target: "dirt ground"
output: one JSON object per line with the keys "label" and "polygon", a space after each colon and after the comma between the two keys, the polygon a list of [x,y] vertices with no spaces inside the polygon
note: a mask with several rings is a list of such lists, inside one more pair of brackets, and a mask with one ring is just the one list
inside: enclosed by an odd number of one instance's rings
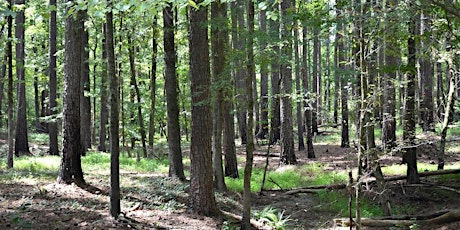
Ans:
{"label": "dirt ground", "polygon": [[[122,196],[122,214],[117,221],[109,217],[109,169],[102,169],[96,172],[85,172],[85,179],[91,186],[84,189],[71,185],[63,185],[55,183],[51,180],[36,180],[25,177],[19,178],[15,184],[0,184],[0,229],[222,229],[225,224],[223,218],[209,218],[195,215],[187,210],[188,198],[188,185],[167,177],[167,175],[156,173],[135,173],[121,170]],[[286,195],[282,192],[271,191],[253,195],[253,209],[261,209],[269,205],[281,211],[291,219],[288,229],[349,229],[335,226],[331,219],[341,217],[336,211],[326,209],[315,194],[301,193],[294,195]],[[440,189],[437,185],[442,182],[432,178],[422,178],[422,183],[434,186],[407,186],[401,181],[389,184],[392,202],[412,206],[415,214],[421,214],[448,209],[460,208],[460,197],[457,192]],[[352,148],[343,148],[323,143],[315,143],[316,159],[307,159],[305,151],[295,153],[300,165],[321,162],[327,170],[336,171],[354,167],[356,163],[356,151]],[[218,204],[221,209],[237,214],[241,214],[241,194],[230,193],[223,195],[217,195]],[[418,151],[418,162],[434,163],[436,153],[426,146]],[[258,146],[254,160],[256,167],[261,167],[264,163],[265,146]],[[387,155],[381,160],[382,165],[399,164],[402,157],[396,153],[391,156]],[[460,161],[460,153],[448,152],[446,163]],[[460,190],[460,181],[442,181],[443,185]],[[279,157],[270,157],[270,169],[278,167]],[[459,229],[460,223],[449,224],[436,229]],[[279,154],[279,146],[270,151],[274,154]],[[6,172],[0,170],[0,175]]]}

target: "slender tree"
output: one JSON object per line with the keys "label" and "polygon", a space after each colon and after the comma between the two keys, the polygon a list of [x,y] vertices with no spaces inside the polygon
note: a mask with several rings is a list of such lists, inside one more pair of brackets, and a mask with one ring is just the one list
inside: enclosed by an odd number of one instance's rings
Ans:
{"label": "slender tree", "polygon": [[49,3],[51,11],[50,10],[49,27],[49,67],[48,71],[49,77],[49,113],[52,117],[51,121],[50,121],[48,126],[49,130],[49,151],[50,155],[59,155],[57,132],[58,132],[57,121],[56,123],[57,118],[55,117],[57,113],[57,87],[56,64],[56,58],[55,54],[57,51],[57,37],[56,0],[50,0]]}
{"label": "slender tree", "polygon": [[213,104],[214,109],[213,120],[213,165],[214,181],[216,189],[220,191],[226,191],[226,187],[224,179],[224,172],[222,164],[222,136],[223,128],[224,98],[224,91],[225,83],[223,82],[226,64],[226,53],[228,36],[228,32],[226,26],[227,22],[226,15],[226,4],[219,1],[211,3],[211,16],[213,23],[211,26],[211,41],[212,59],[213,87],[214,91]]}
{"label": "slender tree", "polygon": [[[12,33],[13,21],[13,16],[9,15],[7,18],[8,29],[7,34],[6,54],[7,58],[8,79],[7,100],[7,105],[8,127],[8,143],[7,166],[9,168],[13,168],[14,139],[13,138],[14,132],[13,109],[14,104],[13,99],[13,78],[12,45],[13,37]],[[12,11],[13,0],[9,0],[8,10]]]}
{"label": "slender tree", "polygon": [[167,135],[169,151],[168,155],[169,157],[169,176],[173,176],[178,178],[181,180],[185,180],[182,159],[180,126],[179,123],[178,89],[176,70],[176,57],[174,31],[174,20],[172,8],[172,4],[168,4],[163,11],[163,20],[164,26],[163,28],[165,57],[164,55],[165,63],[165,89],[167,105],[167,127],[168,137]]}
{"label": "slender tree", "polygon": [[152,27],[152,60],[151,64],[150,87],[150,107],[149,126],[148,143],[150,148],[153,150],[154,139],[155,131],[155,117],[156,89],[156,83],[157,61],[157,40],[158,32],[157,19],[155,16],[154,21]]}
{"label": "slender tree", "polygon": [[244,172],[244,178],[243,205],[243,214],[241,224],[241,230],[250,230],[251,228],[250,220],[251,216],[251,180],[253,163],[254,141],[254,110],[253,83],[255,76],[254,49],[253,51],[254,27],[254,2],[250,0],[247,3],[247,13],[248,37],[246,46],[247,52],[247,71],[246,84],[247,106],[248,115],[247,130],[246,159],[245,167]]}
{"label": "slender tree", "polygon": [[119,151],[120,153],[119,144],[119,102],[120,104],[119,83],[118,76],[116,75],[115,64],[114,39],[113,19],[113,15],[111,7],[112,3],[110,1],[109,6],[109,10],[106,14],[106,49],[108,65],[108,74],[110,81],[110,142],[111,162],[110,196],[110,215],[116,219],[121,212],[120,203],[120,190],[119,167]]}
{"label": "slender tree", "polygon": [[[17,89],[17,95],[18,99],[17,106],[17,110],[15,140],[15,156],[30,155],[28,140],[27,112],[26,110],[27,104],[26,98],[25,77],[25,16],[24,9],[21,9],[17,14],[15,18],[15,39],[17,40],[16,45],[16,75],[18,80]],[[16,0],[15,5],[25,5],[25,0]]]}
{"label": "slender tree", "polygon": [[[415,143],[415,131],[416,121],[415,114],[416,116],[415,107],[415,99],[416,53],[416,49],[415,38],[416,34],[415,27],[415,19],[411,18],[408,26],[410,38],[409,36],[407,45],[408,49],[408,63],[406,77],[406,88],[405,107],[404,120],[403,135],[403,139],[408,146],[403,153],[403,163],[407,164],[407,183],[418,183],[420,180],[417,169],[417,159]],[[414,10],[414,5],[413,1],[409,1],[409,9]]]}
{"label": "slender tree", "polygon": [[[296,94],[299,99],[301,96],[301,75],[299,66],[300,66],[299,43],[299,32],[297,26],[295,26],[294,31],[294,52],[295,66],[294,70],[295,74],[295,80]],[[303,135],[304,131],[305,131],[304,127],[303,110],[302,112],[303,106],[302,102],[301,100],[297,100],[296,112],[297,126],[297,128],[298,150],[301,151],[305,149],[305,145]]]}
{"label": "slender tree", "polygon": [[[218,214],[218,210],[214,194],[212,167],[211,136],[212,122],[210,100],[210,89],[211,81],[207,29],[204,25],[208,23],[207,16],[208,10],[204,5],[197,8],[191,7],[189,16],[190,24],[190,76],[191,82],[190,86],[192,99],[191,143],[190,152],[190,158],[191,162],[190,173],[191,182],[190,187],[190,205],[194,212],[208,216],[213,216]],[[203,1],[196,1],[197,5]]]}
{"label": "slender tree", "polygon": [[291,29],[292,17],[288,11],[292,5],[291,0],[286,0],[281,3],[281,11],[282,15],[281,22],[281,39],[286,41],[283,45],[281,51],[284,60],[281,64],[280,68],[281,78],[281,116],[281,157],[280,162],[283,164],[296,164],[297,162],[294,152],[293,124],[291,95],[292,89],[292,71],[290,62],[285,60],[291,60],[292,46],[292,36],[290,33]]}
{"label": "slender tree", "polygon": [[[270,128],[272,131],[273,135],[271,135],[272,139],[269,143],[274,144],[279,140],[281,135],[280,132],[281,123],[280,122],[280,96],[279,98],[281,80],[280,75],[280,48],[278,44],[280,34],[279,32],[280,28],[279,17],[275,17],[270,20],[269,27],[269,32],[270,38],[274,42],[272,50],[273,54],[273,58],[270,65],[271,98],[270,113],[271,111]],[[279,15],[279,6],[278,1],[275,1],[272,6],[272,13]]]}
{"label": "slender tree", "polygon": [[305,124],[306,136],[307,154],[308,158],[315,158],[313,143],[312,118],[312,112],[313,108],[310,102],[311,99],[308,92],[309,88],[308,74],[307,69],[308,69],[307,56],[308,56],[307,51],[307,47],[308,43],[307,34],[308,32],[307,27],[304,26],[302,32],[303,39],[302,50],[302,82],[303,90],[304,98],[303,96],[304,104],[303,102],[304,110]]}
{"label": "slender tree", "polygon": [[108,77],[107,73],[108,69],[107,54],[107,32],[106,30],[107,24],[103,22],[102,27],[103,38],[102,41],[102,59],[104,62],[102,69],[101,75],[100,80],[101,78],[100,95],[101,99],[100,100],[100,121],[99,134],[99,138],[98,151],[107,151],[106,143],[106,139],[107,135],[106,126],[108,123],[108,107],[107,102],[108,104],[107,89]]}
{"label": "slender tree", "polygon": [[[83,40],[81,60],[81,70],[80,93],[80,111],[81,133],[80,131],[81,136],[83,151],[83,155],[85,155],[87,150],[91,148],[91,132],[92,128],[91,119],[91,99],[89,95],[90,91],[90,87],[89,58],[89,50],[88,46],[89,38],[89,34],[87,30],[85,30],[83,36]],[[86,18],[86,12],[85,15]]]}
{"label": "slender tree", "polygon": [[[267,138],[269,125],[268,116],[268,107],[269,103],[268,96],[268,64],[266,59],[262,59],[260,65],[260,107],[261,111],[260,116],[260,128],[256,136],[260,139],[264,139]],[[259,10],[259,28],[262,35],[259,39],[260,52],[264,54],[266,53],[267,41],[266,37],[267,29],[266,20],[267,22],[266,14],[266,10]]]}
{"label": "slender tree", "polygon": [[338,61],[339,65],[337,70],[340,75],[340,82],[341,104],[341,147],[349,147],[349,127],[348,104],[348,79],[345,73],[345,66],[346,58],[345,51],[346,53],[345,46],[345,39],[343,35],[345,33],[344,22],[345,13],[343,11],[343,7],[344,1],[341,0],[337,2],[337,14],[339,18],[337,26],[338,35],[337,39],[338,47]]}
{"label": "slender tree", "polygon": [[246,98],[245,92],[246,94],[246,81],[244,69],[244,63],[241,61],[244,54],[245,37],[242,35],[245,29],[244,20],[244,0],[237,0],[235,4],[236,8],[231,8],[236,16],[234,18],[236,21],[236,25],[231,29],[235,29],[232,35],[232,37],[234,36],[233,44],[234,48],[237,52],[237,60],[235,60],[235,82],[236,98],[237,120],[240,138],[242,144],[247,144],[247,129],[246,131],[247,123]]}

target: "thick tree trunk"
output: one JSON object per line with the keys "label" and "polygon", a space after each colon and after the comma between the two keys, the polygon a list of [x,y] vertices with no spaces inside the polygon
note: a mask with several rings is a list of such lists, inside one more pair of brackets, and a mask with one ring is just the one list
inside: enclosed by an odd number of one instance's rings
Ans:
{"label": "thick tree trunk", "polygon": [[[58,178],[58,182],[69,184],[73,182],[79,186],[83,186],[85,183],[81,166],[81,161],[82,145],[80,131],[80,84],[82,45],[84,30],[84,12],[78,11],[75,16],[68,15],[65,22],[65,50],[64,86],[63,105],[63,119],[62,123],[63,131],[63,137],[62,144],[63,150],[60,169]],[[74,2],[71,2],[67,9],[67,13]]]}
{"label": "thick tree trunk", "polygon": [[106,50],[107,56],[108,76],[110,80],[110,144],[111,160],[110,199],[110,213],[112,217],[117,218],[121,211],[120,204],[120,189],[119,166],[119,155],[120,151],[119,146],[119,105],[120,101],[119,96],[119,79],[116,74],[115,65],[114,38],[113,37],[114,33],[113,24],[113,16],[112,11],[106,13],[107,30],[106,31]]}
{"label": "thick tree trunk", "polygon": [[185,181],[185,177],[183,169],[181,145],[181,137],[179,121],[178,91],[179,87],[177,82],[176,67],[176,57],[174,31],[174,20],[172,8],[172,4],[169,4],[163,11],[163,19],[164,25],[163,29],[164,33],[164,43],[165,57],[164,55],[165,63],[165,89],[167,104],[167,129],[168,135],[167,135],[169,154],[168,152],[169,160],[169,176],[178,178]]}
{"label": "thick tree trunk", "polygon": [[[28,140],[27,112],[26,110],[27,106],[26,94],[25,81],[25,17],[24,10],[22,10],[17,12],[15,19],[15,23],[16,55],[16,75],[18,80],[17,89],[17,95],[18,99],[17,108],[16,127],[15,140],[15,149],[14,151],[16,156],[29,155],[31,154],[29,149]],[[15,5],[21,5],[25,4],[25,0],[16,0]]]}
{"label": "thick tree trunk", "polygon": [[[190,207],[194,212],[208,216],[214,216],[218,214],[218,210],[214,194],[212,171],[211,133],[212,127],[211,107],[209,103],[210,97],[210,90],[211,80],[209,62],[209,54],[207,28],[202,25],[207,25],[207,9],[204,5],[198,8],[200,9],[190,8],[190,71],[192,103],[192,111],[190,159],[191,160],[190,175],[191,179],[190,190]],[[202,1],[197,1],[198,5]]]}
{"label": "thick tree trunk", "polygon": [[49,131],[49,151],[50,155],[59,155],[58,142],[58,137],[57,139],[58,132],[57,119],[56,114],[57,116],[57,85],[56,62],[56,58],[55,54],[57,51],[57,15],[56,10],[51,8],[56,7],[56,0],[50,0],[49,4],[51,7],[49,23],[49,67],[48,71],[49,77],[49,114],[52,118],[48,125]]}

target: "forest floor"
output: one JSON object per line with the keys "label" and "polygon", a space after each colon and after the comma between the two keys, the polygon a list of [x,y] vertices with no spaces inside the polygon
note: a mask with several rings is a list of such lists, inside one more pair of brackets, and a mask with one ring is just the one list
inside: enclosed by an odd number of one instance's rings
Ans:
{"label": "forest floor", "polygon": [[[90,186],[84,189],[71,185],[64,185],[55,183],[57,172],[46,173],[38,179],[31,175],[23,174],[13,181],[0,183],[0,229],[232,229],[230,225],[221,218],[212,218],[195,215],[187,210],[188,200],[188,184],[169,178],[164,173],[142,173],[121,169],[122,196],[121,207],[123,213],[117,221],[109,217],[109,169],[102,168],[85,173],[85,179]],[[262,195],[253,193],[253,209],[261,210],[265,207],[270,206],[284,212],[284,216],[290,219],[288,229],[350,229],[337,227],[332,223],[333,218],[345,217],[336,210],[331,209],[314,193],[299,193],[295,195],[286,195],[280,191],[267,191]],[[435,186],[408,186],[402,181],[392,182],[387,185],[391,190],[391,203],[402,204],[412,208],[411,214],[424,214],[440,210],[460,208],[460,197],[458,193],[441,189],[435,185],[441,183],[455,189],[460,189],[460,181],[442,181],[434,177],[422,178],[422,183]],[[340,148],[340,146],[316,142],[315,147],[316,159],[307,159],[305,151],[295,152],[300,165],[319,163],[327,170],[336,172],[356,167],[356,150],[352,148]],[[237,214],[241,214],[241,194],[233,192],[226,194],[217,194],[218,206],[223,210]],[[435,165],[437,152],[427,146],[418,149],[418,161]],[[266,146],[256,146],[255,167],[264,167]],[[392,155],[385,155],[381,161],[382,166],[401,163],[401,155],[396,153]],[[455,147],[453,151],[447,151],[446,164],[460,161],[460,154]],[[270,157],[270,170],[282,170],[286,167],[299,167],[297,166],[287,166],[279,167],[279,157]],[[454,223],[436,229],[459,229],[460,223]],[[367,197],[377,203],[375,193],[369,192]],[[279,154],[279,147],[275,147],[269,151],[273,154]],[[436,137],[424,136],[422,140],[435,141]],[[244,147],[239,147],[241,159],[244,155]],[[4,169],[0,169],[0,175],[7,173]],[[424,229],[422,225],[418,229]]]}

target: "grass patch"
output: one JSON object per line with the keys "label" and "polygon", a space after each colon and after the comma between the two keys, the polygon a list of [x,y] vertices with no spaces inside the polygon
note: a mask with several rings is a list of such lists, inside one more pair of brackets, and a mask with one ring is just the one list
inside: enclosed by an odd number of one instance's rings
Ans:
{"label": "grass patch", "polygon": [[[319,164],[311,164],[300,166],[287,166],[280,168],[275,171],[268,171],[266,176],[265,189],[288,189],[308,186],[311,185],[318,185],[325,184],[342,183],[346,181],[347,177],[346,173],[327,172],[322,169],[322,165],[318,163]],[[226,185],[229,190],[237,192],[243,192],[243,187],[244,169],[239,169],[240,178],[235,179],[233,178],[225,178]],[[263,169],[259,168],[254,168],[252,173],[251,182],[251,192],[260,192],[263,175]]]}

